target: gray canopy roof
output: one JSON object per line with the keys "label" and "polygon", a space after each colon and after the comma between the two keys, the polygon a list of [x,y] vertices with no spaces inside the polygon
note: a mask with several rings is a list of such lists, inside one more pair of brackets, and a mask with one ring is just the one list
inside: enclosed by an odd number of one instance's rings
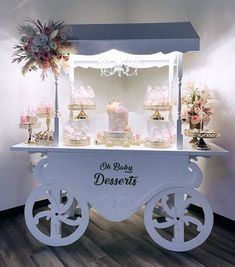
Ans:
{"label": "gray canopy roof", "polygon": [[82,25],[74,24],[68,26],[72,28],[72,37],[68,37],[74,43],[79,55],[92,55],[101,53],[113,49],[119,50],[131,54],[139,54],[141,55],[157,53],[157,52],[168,53],[175,51],[183,52],[184,53],[190,51],[199,51],[199,46],[200,38],[190,22],[172,22],[168,23],[145,23],[123,24],[80,24]]}

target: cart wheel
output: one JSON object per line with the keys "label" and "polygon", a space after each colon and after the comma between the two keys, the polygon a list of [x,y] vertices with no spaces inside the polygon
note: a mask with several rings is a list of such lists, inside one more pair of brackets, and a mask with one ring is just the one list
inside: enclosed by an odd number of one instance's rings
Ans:
{"label": "cart wheel", "polygon": [[[70,244],[74,242],[82,236],[86,229],[89,221],[89,211],[87,202],[77,196],[77,194],[74,189],[64,184],[52,184],[48,185],[42,185],[35,189],[28,198],[25,207],[25,216],[26,224],[32,235],[42,243],[53,246],[62,246]],[[35,204],[39,199],[46,203],[42,207],[36,209]]]}
{"label": "cart wheel", "polygon": [[[161,246],[169,250],[176,251],[186,251],[195,248],[204,242],[211,232],[213,224],[213,215],[212,210],[207,200],[196,190],[187,188],[173,188],[162,191],[146,204],[144,216],[144,221],[146,229],[153,240]],[[189,212],[188,207],[192,204],[201,208],[203,214],[198,216]]]}

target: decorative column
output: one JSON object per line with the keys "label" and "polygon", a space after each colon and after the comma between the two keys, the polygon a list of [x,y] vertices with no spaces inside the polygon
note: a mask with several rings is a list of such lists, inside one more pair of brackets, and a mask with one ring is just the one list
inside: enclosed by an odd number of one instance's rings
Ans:
{"label": "decorative column", "polygon": [[177,67],[178,85],[178,101],[177,118],[177,149],[182,150],[183,148],[183,141],[182,128],[181,111],[181,90],[183,71],[183,54],[179,52],[178,54],[177,52]]}
{"label": "decorative column", "polygon": [[59,110],[58,95],[58,75],[55,75],[55,109],[54,126],[53,143],[53,145],[58,146],[60,142],[59,137],[60,132],[59,134],[60,118]]}

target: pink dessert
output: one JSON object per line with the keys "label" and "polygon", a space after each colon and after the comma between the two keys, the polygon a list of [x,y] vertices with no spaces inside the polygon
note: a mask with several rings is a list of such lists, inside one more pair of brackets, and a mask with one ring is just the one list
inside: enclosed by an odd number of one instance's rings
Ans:
{"label": "pink dessert", "polygon": [[84,86],[80,86],[79,89],[76,89],[74,86],[71,90],[72,96],[71,94],[72,99],[71,100],[71,104],[78,105],[87,106],[91,106],[95,105],[94,100],[95,97],[93,89],[89,86],[85,87]]}
{"label": "pink dessert", "polygon": [[108,130],[112,132],[121,132],[127,130],[128,126],[128,110],[123,106],[121,102],[117,100],[113,100],[112,102],[108,104],[106,109],[108,114]]}
{"label": "pink dessert", "polygon": [[45,115],[50,116],[54,114],[54,106],[49,102],[41,102],[37,107],[37,114],[41,115]]}
{"label": "pink dessert", "polygon": [[37,118],[35,114],[35,110],[33,109],[29,109],[29,107],[27,111],[26,109],[25,111],[21,113],[20,118],[20,124],[35,124],[37,122]]}

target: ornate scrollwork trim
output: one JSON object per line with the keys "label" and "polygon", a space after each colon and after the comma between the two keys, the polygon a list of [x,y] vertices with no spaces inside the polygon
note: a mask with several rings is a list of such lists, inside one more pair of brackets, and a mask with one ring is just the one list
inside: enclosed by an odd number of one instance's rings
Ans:
{"label": "ornate scrollwork trim", "polygon": [[194,162],[190,161],[188,167],[190,172],[192,172],[194,176],[193,175],[193,179],[191,183],[192,185],[192,187],[196,187],[196,188],[200,186],[202,182],[203,178],[203,174],[199,166]]}
{"label": "ornate scrollwork trim", "polygon": [[43,182],[44,184],[46,179],[43,174],[43,173],[45,169],[46,167],[47,169],[48,163],[48,159],[46,158],[44,158],[40,160],[35,167],[34,172],[36,178],[38,182],[43,184]]}

